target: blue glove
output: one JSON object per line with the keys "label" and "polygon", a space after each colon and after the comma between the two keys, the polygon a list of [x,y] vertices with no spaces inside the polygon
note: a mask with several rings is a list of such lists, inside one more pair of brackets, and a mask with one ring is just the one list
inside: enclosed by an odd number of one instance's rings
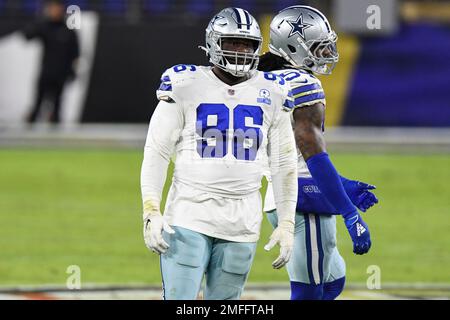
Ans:
{"label": "blue glove", "polygon": [[344,217],[344,221],[350,236],[351,236],[353,244],[353,252],[360,255],[364,254],[368,252],[371,246],[371,241],[369,229],[367,225],[363,220],[359,213],[356,212],[356,214],[349,214]]}
{"label": "blue glove", "polygon": [[370,234],[366,223],[363,221],[356,208],[351,201],[346,193],[339,176],[335,168],[331,162],[326,152],[323,152],[310,157],[306,161],[310,172],[320,190],[333,205],[342,214],[346,226],[353,243],[353,252],[356,254],[363,254],[368,252],[371,246]]}
{"label": "blue glove", "polygon": [[[356,213],[344,216],[344,221],[353,243],[353,252],[356,254],[364,254],[368,252],[371,246],[371,242],[369,229],[367,225],[363,220],[359,213]],[[340,176],[342,183],[347,194],[354,205],[364,212],[378,202],[378,200],[374,194],[369,191],[374,189],[377,187],[358,181],[350,180]]]}
{"label": "blue glove", "polygon": [[354,180],[350,180],[340,175],[341,181],[348,196],[352,202],[357,208],[363,212],[365,212],[375,204],[379,202],[377,198],[372,192],[368,191],[376,189],[376,187],[372,185],[362,182]]}

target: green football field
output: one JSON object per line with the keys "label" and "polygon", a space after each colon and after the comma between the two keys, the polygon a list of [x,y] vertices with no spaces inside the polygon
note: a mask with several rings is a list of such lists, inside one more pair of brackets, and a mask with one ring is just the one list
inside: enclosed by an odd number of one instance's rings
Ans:
{"label": "green football field", "polygon": [[[82,283],[117,284],[160,284],[159,259],[145,248],[142,237],[141,204],[139,178],[142,155],[141,150],[102,151],[84,150],[33,150],[5,149],[0,151],[0,286],[52,284],[64,285],[68,276],[66,269],[74,264],[81,268]],[[351,250],[351,242],[342,222],[338,220],[338,246],[346,261],[348,282],[366,282],[368,266],[375,265],[380,268],[382,282],[415,282],[450,283],[450,155],[415,156],[411,155],[366,155],[338,153],[331,157],[342,175],[363,180],[376,185],[380,203],[364,215],[372,233],[373,247],[367,256],[354,256]],[[262,248],[272,231],[265,219],[261,238],[249,282],[276,282],[287,281],[286,270],[272,270],[271,263],[278,255],[278,249],[267,253]]]}

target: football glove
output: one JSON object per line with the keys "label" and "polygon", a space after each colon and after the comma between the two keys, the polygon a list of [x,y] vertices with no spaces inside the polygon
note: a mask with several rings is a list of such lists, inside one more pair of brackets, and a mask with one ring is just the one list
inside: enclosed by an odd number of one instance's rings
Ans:
{"label": "football glove", "polygon": [[276,244],[280,244],[280,254],[276,260],[272,264],[273,268],[278,269],[282,268],[290,259],[292,253],[294,241],[294,224],[290,221],[281,221],[270,237],[270,241],[263,247],[267,251],[271,250]]}
{"label": "football glove", "polygon": [[149,249],[153,252],[159,254],[164,254],[170,246],[163,238],[162,233],[164,231],[170,234],[176,233],[175,232],[164,219],[161,214],[146,215],[148,216],[144,220],[144,240],[147,247]]}
{"label": "football glove", "polygon": [[356,212],[355,214],[349,214],[344,217],[344,221],[353,243],[353,253],[360,255],[364,254],[368,252],[371,246],[371,241],[369,229],[367,225],[363,220],[359,213]]}
{"label": "football glove", "polygon": [[365,212],[374,205],[378,202],[377,196],[368,190],[373,190],[377,188],[372,185],[362,182],[354,180],[350,180],[340,176],[343,185],[346,192],[348,196],[352,202],[357,208],[363,212]]}

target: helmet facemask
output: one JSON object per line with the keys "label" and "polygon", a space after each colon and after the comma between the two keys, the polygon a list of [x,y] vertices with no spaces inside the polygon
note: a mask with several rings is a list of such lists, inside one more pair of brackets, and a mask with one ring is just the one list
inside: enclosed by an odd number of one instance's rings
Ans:
{"label": "helmet facemask", "polygon": [[336,44],[337,40],[337,36],[335,32],[331,32],[326,38],[317,40],[312,40],[302,43],[303,48],[308,52],[308,56],[303,59],[302,65],[315,73],[320,74],[327,75],[331,74],[335,66],[339,59],[339,55],[337,51],[337,47]]}
{"label": "helmet facemask", "polygon": [[[237,77],[242,77],[247,75],[252,71],[256,69],[259,61],[259,54],[261,46],[261,39],[255,37],[239,35],[234,36],[230,35],[221,35],[220,33],[212,31],[209,35],[212,41],[207,41],[207,46],[206,48],[210,58],[211,63],[225,71]],[[233,51],[223,49],[223,42],[227,39],[244,39],[251,40],[253,44],[253,52],[249,53],[245,52]],[[208,44],[212,42],[212,46]]]}

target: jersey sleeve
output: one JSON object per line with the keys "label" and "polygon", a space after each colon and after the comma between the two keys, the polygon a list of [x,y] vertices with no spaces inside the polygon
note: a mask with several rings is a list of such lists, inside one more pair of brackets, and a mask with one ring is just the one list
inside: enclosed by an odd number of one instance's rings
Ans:
{"label": "jersey sleeve", "polygon": [[160,101],[151,118],[144,150],[144,157],[141,170],[141,188],[143,204],[144,217],[149,214],[158,213],[159,211],[163,187],[166,179],[167,168],[183,127],[184,119],[182,108],[175,102],[171,103],[164,101]]}
{"label": "jersey sleeve", "polygon": [[295,106],[290,84],[281,77],[281,76],[277,75],[277,81],[274,82],[277,91],[280,92],[281,99],[281,110],[286,111],[291,111],[293,110]]}
{"label": "jersey sleeve", "polygon": [[295,107],[294,100],[292,92],[293,91],[288,89],[290,88],[287,86],[285,87],[288,87],[283,90],[284,92],[283,97],[282,108],[286,111],[290,111],[294,109]]}
{"label": "jersey sleeve", "polygon": [[156,92],[158,100],[167,102],[171,103],[175,102],[180,103],[183,102],[180,100],[183,95],[183,88],[185,88],[196,79],[195,75],[198,68],[194,65],[179,64],[172,67],[168,69],[163,73],[161,77],[160,84]]}
{"label": "jersey sleeve", "polygon": [[288,221],[294,224],[295,216],[295,209],[297,198],[297,154],[295,141],[290,119],[290,113],[280,109],[276,118],[269,130],[268,137],[268,150],[269,164],[273,189],[273,194],[276,205],[279,221]]}
{"label": "jersey sleeve", "polygon": [[176,74],[174,73],[172,68],[168,68],[162,75],[160,81],[160,85],[156,92],[157,99],[161,101],[172,102],[176,101],[176,97],[175,99],[176,94],[174,91],[174,86],[176,86]]}
{"label": "jersey sleeve", "polygon": [[293,102],[293,109],[306,106],[312,105],[317,103],[321,103],[326,104],[325,98],[325,94],[321,84],[320,80],[311,75],[303,75],[302,80],[294,81],[290,82],[291,87],[291,91]]}

